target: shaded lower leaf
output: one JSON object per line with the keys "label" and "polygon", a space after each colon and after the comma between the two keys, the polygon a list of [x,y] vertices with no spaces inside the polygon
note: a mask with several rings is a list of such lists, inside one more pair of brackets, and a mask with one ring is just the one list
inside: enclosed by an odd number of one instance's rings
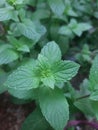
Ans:
{"label": "shaded lower leaf", "polygon": [[69,109],[67,101],[64,96],[60,89],[53,89],[55,90],[47,89],[49,90],[45,89],[40,95],[39,98],[41,110],[46,119],[54,129],[59,130],[63,130],[63,129],[67,123],[67,122],[69,118]]}
{"label": "shaded lower leaf", "polygon": [[[29,115],[23,124],[21,130],[47,130],[48,128],[49,127],[51,127],[49,125],[43,116],[40,110],[38,109],[37,109]],[[49,130],[50,130],[51,129],[49,129]]]}
{"label": "shaded lower leaf", "polygon": [[8,75],[2,70],[0,68],[0,94],[6,91],[7,89],[7,87],[3,85],[6,80]]}
{"label": "shaded lower leaf", "polygon": [[[74,105],[86,115],[91,115],[92,116],[94,114],[93,109],[91,105],[90,100],[87,98],[83,99],[81,99],[77,101],[74,102]],[[89,111],[88,112],[88,110],[89,110]]]}
{"label": "shaded lower leaf", "polygon": [[90,101],[93,109],[94,114],[98,121],[98,101]]}
{"label": "shaded lower leaf", "polygon": [[98,84],[97,86],[98,82],[98,70],[97,72],[98,68],[98,55],[96,55],[95,59],[93,61],[92,68],[91,66],[89,78],[90,82],[90,89],[94,90],[95,88],[97,91],[98,87]]}
{"label": "shaded lower leaf", "polygon": [[34,91],[32,89],[28,90],[16,90],[11,88],[7,90],[9,91],[8,92],[15,97],[21,99],[33,99],[34,97]]}

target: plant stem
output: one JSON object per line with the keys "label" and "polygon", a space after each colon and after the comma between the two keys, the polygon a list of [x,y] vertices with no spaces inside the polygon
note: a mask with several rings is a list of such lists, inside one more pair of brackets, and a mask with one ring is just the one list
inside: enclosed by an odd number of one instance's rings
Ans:
{"label": "plant stem", "polygon": [[[19,22],[23,22],[22,21],[19,15],[18,16]],[[13,6],[16,11],[17,9],[15,5],[14,4]]]}
{"label": "plant stem", "polygon": [[86,95],[85,95],[81,97],[75,99],[76,101],[80,100],[84,98],[86,98],[90,96],[90,94]]}

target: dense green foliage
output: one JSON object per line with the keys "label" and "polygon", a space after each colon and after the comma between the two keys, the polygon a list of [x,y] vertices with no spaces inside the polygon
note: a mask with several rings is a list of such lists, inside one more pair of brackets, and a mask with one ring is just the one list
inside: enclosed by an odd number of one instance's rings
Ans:
{"label": "dense green foliage", "polygon": [[[30,102],[33,100],[36,102],[36,110],[31,113],[23,124],[21,130],[63,130],[66,125],[67,125],[68,121],[75,118],[74,116],[75,112],[80,111],[85,115],[88,120],[95,116],[98,120],[98,57],[98,47],[97,43],[98,39],[97,37],[98,31],[98,0],[32,0],[0,0],[0,93],[8,91],[10,95],[18,99],[23,100],[23,103]],[[77,73],[83,76],[83,82],[77,81]],[[73,84],[72,84],[71,80],[75,75],[76,77]],[[78,86],[78,90],[74,88]]]}

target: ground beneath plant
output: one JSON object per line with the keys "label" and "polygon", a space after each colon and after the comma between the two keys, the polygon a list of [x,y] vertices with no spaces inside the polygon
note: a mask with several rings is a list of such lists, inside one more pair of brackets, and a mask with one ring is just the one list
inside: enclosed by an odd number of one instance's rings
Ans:
{"label": "ground beneath plant", "polygon": [[[20,130],[21,126],[21,125],[25,119],[29,114],[29,113],[33,111],[35,106],[33,102],[23,105],[17,105],[13,104],[10,100],[10,97],[8,93],[3,93],[5,94],[0,95],[0,130]],[[75,130],[94,130],[96,129],[92,129],[89,127],[85,126],[85,127],[83,126],[79,127],[81,126],[76,126]],[[81,114],[78,114],[78,118],[82,118]]]}
{"label": "ground beneath plant", "polygon": [[34,103],[29,103],[25,105],[18,105],[14,104],[10,101],[10,97],[9,94],[5,93],[5,94],[0,95],[0,130],[20,130],[21,126],[21,125],[25,119],[29,114],[31,112],[34,110]]}

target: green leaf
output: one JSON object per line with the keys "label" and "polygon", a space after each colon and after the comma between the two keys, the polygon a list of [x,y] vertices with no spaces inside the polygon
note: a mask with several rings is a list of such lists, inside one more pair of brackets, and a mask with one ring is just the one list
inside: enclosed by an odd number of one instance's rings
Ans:
{"label": "green leaf", "polygon": [[59,61],[61,62],[57,62],[52,66],[52,70],[56,81],[60,82],[62,82],[60,81],[65,82],[69,80],[76,75],[80,66],[78,66],[80,65],[76,63],[71,61]]}
{"label": "green leaf", "polygon": [[94,60],[93,63],[93,64],[90,70],[89,81],[90,79],[90,89],[95,90],[93,89],[97,89],[98,91],[98,55],[97,55]]}
{"label": "green leaf", "polygon": [[78,22],[74,19],[71,19],[71,20],[68,26],[69,26],[74,33],[78,36],[81,36],[83,32],[88,30],[92,28],[92,26],[88,23],[76,23]]}
{"label": "green leaf", "polygon": [[[87,116],[89,115],[93,116],[94,113],[93,110],[92,106],[89,99],[87,98],[83,99],[73,102],[75,103],[73,104]],[[89,111],[88,112],[88,110],[89,110]]]}
{"label": "green leaf", "polygon": [[67,26],[62,26],[59,30],[59,34],[65,35],[69,37],[73,37],[73,33],[71,29]]}
{"label": "green leaf", "polygon": [[9,88],[8,91],[11,95],[19,99],[26,99],[24,100],[29,99],[34,99],[35,95],[34,96],[34,91],[32,89],[28,90],[17,90],[16,88],[16,90],[12,88]]}
{"label": "green leaf", "polygon": [[34,20],[38,20],[42,19],[49,18],[50,14],[49,10],[45,8],[46,9],[42,8],[38,8],[32,15],[32,19]]}
{"label": "green leaf", "polygon": [[69,16],[77,17],[78,16],[76,12],[71,8],[69,8],[69,11],[68,9],[67,13]]}
{"label": "green leaf", "polygon": [[8,75],[2,70],[0,68],[0,94],[6,91],[7,89],[4,85],[4,84],[6,80]]}
{"label": "green leaf", "polygon": [[9,41],[13,46],[13,47],[19,51],[26,52],[30,52],[29,47],[24,43],[19,40],[18,40],[15,38],[11,36],[9,36],[7,37]]}
{"label": "green leaf", "polygon": [[88,79],[84,79],[82,83],[81,82],[80,87],[78,91],[77,90],[77,94],[75,94],[74,98],[77,98],[75,99],[82,97],[86,95],[89,95],[90,94],[89,87],[89,80]]}
{"label": "green leaf", "polygon": [[36,65],[35,61],[31,61],[33,62],[28,63],[25,65],[20,67],[9,76],[5,84],[7,86],[10,88],[12,88],[16,90],[29,90],[35,88],[37,88],[39,85],[39,81],[38,76],[37,78],[34,72],[35,70],[35,65]]}
{"label": "green leaf", "polygon": [[55,80],[53,76],[50,68],[51,68],[51,65],[48,63],[48,59],[42,55],[40,53],[38,56],[38,74],[40,77],[40,78],[44,85],[50,87],[50,88],[54,88]]}
{"label": "green leaf", "polygon": [[18,105],[22,105],[30,103],[32,100],[30,99],[25,100],[27,99],[21,99],[11,96],[10,97],[10,101],[14,104]]}
{"label": "green leaf", "polygon": [[30,52],[30,50],[28,46],[24,44],[21,44],[20,48],[19,46],[17,50],[19,51],[26,52]]}
{"label": "green leaf", "polygon": [[12,49],[12,46],[8,44],[3,43],[2,45],[2,41],[0,44],[1,44],[0,47],[0,53],[1,53],[6,50],[8,49]]}
{"label": "green leaf", "polygon": [[76,28],[73,29],[73,31],[77,36],[81,36],[83,32],[88,30],[92,28],[92,26],[90,24],[86,23],[79,23]]}
{"label": "green leaf", "polygon": [[10,49],[6,49],[1,52],[0,53],[0,65],[5,64],[7,64],[13,61],[18,59],[19,56],[18,55],[14,50]]}
{"label": "green leaf", "polygon": [[12,7],[7,7],[5,8],[0,8],[0,21],[3,21],[13,19],[17,20],[17,12],[13,10],[15,9]]}
{"label": "green leaf", "polygon": [[22,126],[21,130],[47,130],[49,126],[49,125],[43,116],[40,110],[38,109],[37,109],[29,115],[24,122]]}
{"label": "green leaf", "polygon": [[8,3],[13,6],[13,5],[22,4],[24,0],[7,0]]}
{"label": "green leaf", "polygon": [[58,15],[62,15],[64,11],[65,7],[63,1],[64,0],[56,0],[58,1],[54,0],[48,0],[48,3],[51,9],[54,13]]}
{"label": "green leaf", "polygon": [[40,39],[42,35],[44,35],[46,31],[45,27],[40,24],[41,23],[37,24],[36,24],[29,20],[24,20],[24,22],[23,23],[19,23],[18,26],[18,28],[21,33],[22,34],[26,37],[36,42]]}
{"label": "green leaf", "polygon": [[2,7],[5,3],[6,0],[0,0],[0,7]]}
{"label": "green leaf", "polygon": [[15,3],[13,4],[23,4],[24,0],[15,0]]}
{"label": "green leaf", "polygon": [[93,110],[94,114],[98,121],[98,101],[91,101],[91,103]]}
{"label": "green leaf", "polygon": [[56,89],[52,91],[51,89],[47,90],[46,89],[40,94],[39,98],[41,110],[46,119],[54,129],[59,130],[63,130],[66,125],[69,118],[69,109],[67,101],[64,96],[62,92],[60,91],[62,90]]}
{"label": "green leaf", "polygon": [[55,81],[54,77],[51,75],[51,76],[43,78],[41,78],[41,81],[45,84],[43,85],[48,86],[53,89],[54,89]]}
{"label": "green leaf", "polygon": [[90,97],[88,98],[95,101],[98,101],[98,90],[96,91],[91,93]]}
{"label": "green leaf", "polygon": [[61,58],[61,52],[59,46],[54,42],[49,42],[48,44],[47,42],[47,46],[46,44],[41,51],[41,54],[38,55],[38,64],[37,66],[38,68],[37,72],[40,78],[44,85],[54,89],[55,85],[59,83],[68,81],[69,80],[76,75],[79,68],[79,65],[76,63],[69,61],[62,61]]}
{"label": "green leaf", "polygon": [[51,63],[61,60],[61,52],[59,47],[53,40],[52,42],[48,42],[46,45],[46,47],[45,45],[41,51],[41,54],[45,56],[49,61]]}
{"label": "green leaf", "polygon": [[21,34],[18,28],[18,24],[14,22],[14,24],[13,22],[10,26],[10,30],[8,30],[8,34],[13,36],[16,37],[20,37],[21,35]]}

